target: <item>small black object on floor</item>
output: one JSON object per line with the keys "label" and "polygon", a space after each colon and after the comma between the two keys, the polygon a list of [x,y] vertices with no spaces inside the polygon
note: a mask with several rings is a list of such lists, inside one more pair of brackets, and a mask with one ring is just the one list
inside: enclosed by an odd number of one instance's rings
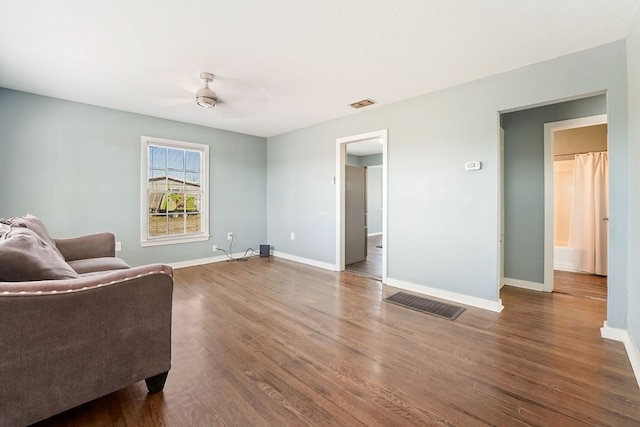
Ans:
{"label": "small black object on floor", "polygon": [[455,320],[465,309],[461,307],[436,301],[402,292],[398,292],[386,298],[385,301],[401,306],[450,320]]}
{"label": "small black object on floor", "polygon": [[270,245],[266,244],[261,244],[259,247],[260,250],[259,251],[260,257],[269,257],[270,253]]}

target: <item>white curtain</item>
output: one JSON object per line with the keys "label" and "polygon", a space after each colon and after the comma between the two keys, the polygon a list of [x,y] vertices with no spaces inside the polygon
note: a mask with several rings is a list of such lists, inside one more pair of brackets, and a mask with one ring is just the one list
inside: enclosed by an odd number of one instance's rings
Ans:
{"label": "white curtain", "polygon": [[608,170],[608,152],[595,152],[575,155],[574,178],[574,201],[573,224],[574,268],[579,271],[600,275],[607,275],[608,269],[608,227],[609,223]]}

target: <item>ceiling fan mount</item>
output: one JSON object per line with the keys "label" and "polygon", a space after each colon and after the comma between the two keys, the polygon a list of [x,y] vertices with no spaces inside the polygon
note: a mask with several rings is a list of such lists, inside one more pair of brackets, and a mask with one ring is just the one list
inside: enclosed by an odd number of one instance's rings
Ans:
{"label": "ceiling fan mount", "polygon": [[204,87],[198,90],[196,94],[196,102],[200,107],[207,108],[211,108],[215,107],[218,102],[218,96],[214,91],[209,88],[209,83],[213,82],[214,76],[212,73],[207,72],[203,72],[200,74],[200,78],[204,84]]}
{"label": "ceiling fan mount", "polygon": [[[269,105],[269,100],[262,92],[251,85],[242,81],[220,74],[215,74],[208,72],[199,72],[200,84],[193,77],[185,78],[182,69],[170,75],[171,79],[181,83],[165,85],[174,89],[170,92],[167,90],[169,96],[156,96],[162,103],[163,107],[172,108],[189,105],[188,111],[194,112],[194,97],[197,104],[195,110],[201,112],[196,114],[200,117],[206,117],[210,125],[212,120],[239,119],[253,117],[267,110]],[[215,84],[215,91],[211,89]],[[207,114],[202,110],[208,110]],[[215,113],[211,117],[210,113]]]}

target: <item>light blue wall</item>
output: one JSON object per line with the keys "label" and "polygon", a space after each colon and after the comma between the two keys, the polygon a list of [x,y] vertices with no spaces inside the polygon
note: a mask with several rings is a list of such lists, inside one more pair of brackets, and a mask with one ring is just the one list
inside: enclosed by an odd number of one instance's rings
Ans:
{"label": "light blue wall", "polygon": [[[336,190],[332,182],[336,167],[336,138],[388,128],[388,276],[394,279],[494,301],[498,301],[499,159],[499,112],[519,109],[606,90],[608,103],[611,168],[611,215],[620,223],[611,225],[611,269],[618,273],[610,279],[609,320],[612,327],[626,326],[627,188],[627,100],[626,55],[624,42],[617,42],[387,106],[359,113],[268,139],[268,186],[267,190],[268,240],[278,250],[297,256],[335,265]],[[464,162],[478,159],[484,166],[479,172],[465,172]],[[290,231],[296,231],[296,241],[289,241]]]}
{"label": "light blue wall", "polygon": [[629,204],[630,210],[628,227],[629,239],[629,278],[628,301],[628,332],[635,343],[636,347],[640,346],[640,13],[635,18],[631,34],[627,40],[628,58],[629,93],[629,155],[630,167]]}
{"label": "light blue wall", "polygon": [[[273,250],[320,262],[334,264],[335,260],[335,219],[335,186],[333,182],[336,169],[335,137],[330,132],[324,133],[316,127],[309,127],[277,137],[278,143],[267,144],[267,239]],[[317,140],[331,142],[331,149]],[[290,239],[290,232],[295,232],[295,240]],[[308,136],[311,142],[304,141]]]}
{"label": "light blue wall", "polygon": [[501,119],[505,134],[504,160],[505,166],[504,191],[505,215],[505,242],[504,273],[506,278],[515,279],[538,283],[544,283],[544,123],[602,114],[606,114],[606,97],[602,95],[504,114]]}
{"label": "light blue wall", "polygon": [[[608,322],[611,327],[627,328],[627,308],[638,306],[640,274],[636,265],[640,252],[638,181],[639,136],[638,22],[629,41],[631,100],[627,100],[627,54],[624,41],[613,43],[427,95],[269,138],[266,150],[261,138],[0,89],[0,180],[0,216],[7,217],[30,212],[42,217],[56,238],[110,229],[123,243],[122,256],[134,266],[148,262],[172,262],[212,256],[211,244],[226,245],[225,232],[234,230],[237,250],[267,242],[278,251],[330,264],[335,264],[335,177],[336,138],[388,128],[388,277],[490,300],[498,299],[498,113],[607,90],[609,116],[611,228]],[[142,249],[139,245],[139,176],[141,135],[211,144],[211,232],[215,237],[208,242]],[[483,170],[465,173],[464,161],[482,160]],[[638,342],[640,327],[637,313],[630,316],[630,331]],[[636,121],[628,123],[626,110],[630,107]],[[629,184],[628,158],[632,163],[632,188]],[[634,137],[629,152],[628,131]],[[296,232],[296,241],[289,240],[290,232]]]}
{"label": "light blue wall", "polygon": [[372,154],[374,155],[362,156],[360,158],[360,164],[361,166],[365,166],[382,165],[383,161],[382,154]]}
{"label": "light blue wall", "polygon": [[361,157],[359,156],[348,154],[347,156],[346,163],[347,165],[354,166],[361,166]]}
{"label": "light blue wall", "polygon": [[[262,138],[50,98],[0,88],[0,201],[0,217],[11,217],[29,212],[42,218],[54,237],[68,237],[93,232],[112,231],[122,243],[121,257],[134,266],[152,262],[173,262],[213,257],[212,243],[227,249],[226,231],[234,231],[234,252],[266,242],[266,140]],[[140,163],[142,135],[200,143],[210,145],[210,231],[213,237],[210,241],[148,248],[140,248]]]}
{"label": "light blue wall", "polygon": [[383,162],[382,154],[376,154],[364,156],[360,156],[348,154],[346,162],[347,165],[356,166],[361,166],[382,165]]}
{"label": "light blue wall", "polygon": [[367,178],[367,234],[377,234],[382,233],[382,166],[378,165],[373,165],[366,168]]}

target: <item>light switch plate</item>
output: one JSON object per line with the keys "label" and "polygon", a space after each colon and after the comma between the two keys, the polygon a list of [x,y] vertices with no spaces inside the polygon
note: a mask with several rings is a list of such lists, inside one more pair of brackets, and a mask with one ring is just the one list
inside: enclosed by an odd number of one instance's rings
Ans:
{"label": "light switch plate", "polygon": [[482,165],[480,161],[471,161],[465,163],[465,170],[470,171],[480,170],[482,166]]}

